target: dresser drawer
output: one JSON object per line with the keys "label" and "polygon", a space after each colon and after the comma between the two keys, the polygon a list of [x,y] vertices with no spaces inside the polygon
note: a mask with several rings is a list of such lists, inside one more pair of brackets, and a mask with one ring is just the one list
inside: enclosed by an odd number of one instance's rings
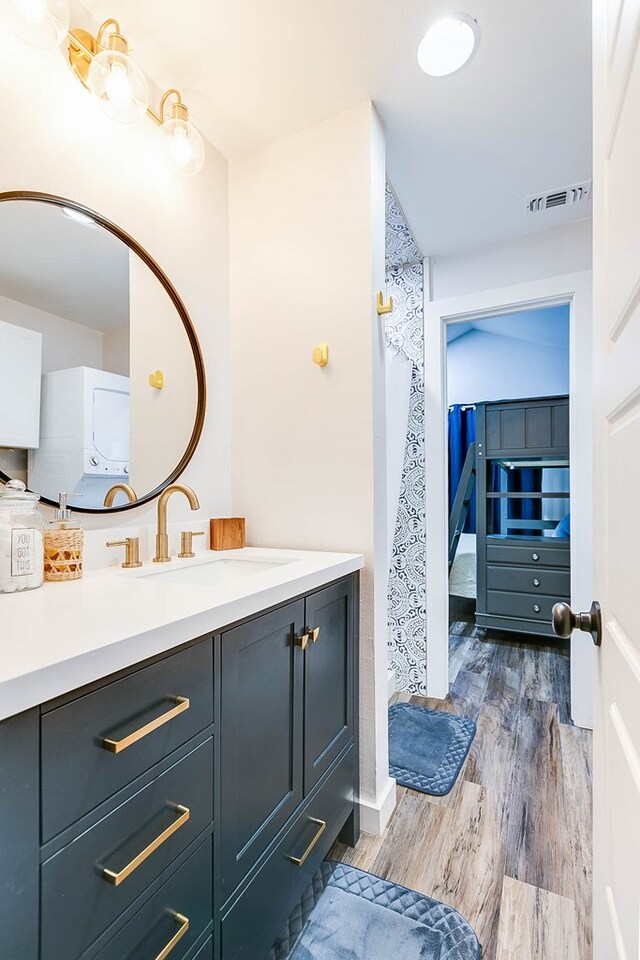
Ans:
{"label": "dresser drawer", "polygon": [[486,554],[488,563],[506,563],[521,566],[529,566],[533,564],[542,567],[560,567],[569,568],[570,562],[570,552],[568,544],[564,543],[557,547],[550,547],[544,544],[515,545],[499,542],[495,543],[488,539]]}
{"label": "dresser drawer", "polygon": [[260,960],[267,955],[293,908],[308,886],[313,875],[330,848],[353,807],[356,772],[354,753],[352,748],[306,805],[301,813],[267,860],[222,920],[222,960]]}
{"label": "dresser drawer", "polygon": [[73,960],[109,926],[175,859],[213,820],[213,740],[209,739],[44,863],[41,869],[41,909],[42,937],[41,960]]}
{"label": "dresser drawer", "polygon": [[568,570],[541,568],[536,563],[528,567],[488,564],[486,575],[488,590],[512,591],[524,593],[556,595],[560,600],[570,597],[570,574]]}
{"label": "dresser drawer", "polygon": [[212,643],[209,639],[44,714],[41,723],[42,749],[42,841],[46,842],[213,722],[213,674]]}
{"label": "dresser drawer", "polygon": [[[212,923],[213,910],[212,901],[212,841],[210,837],[152,897],[96,956],[94,960],[155,960],[170,944],[174,944],[170,951],[170,960],[181,960]],[[203,960],[207,956],[206,952],[196,955]]]}
{"label": "dresser drawer", "polygon": [[559,601],[558,596],[536,595],[487,590],[487,614],[496,615],[541,622],[547,625],[551,625],[553,605]]}

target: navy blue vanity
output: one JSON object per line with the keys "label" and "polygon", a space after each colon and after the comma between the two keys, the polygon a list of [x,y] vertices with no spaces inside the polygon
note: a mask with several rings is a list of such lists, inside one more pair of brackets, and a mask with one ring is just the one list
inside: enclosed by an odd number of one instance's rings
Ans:
{"label": "navy blue vanity", "polygon": [[0,916],[1,960],[263,960],[320,863],[338,836],[352,845],[358,837],[357,637],[358,574],[352,574],[304,595],[9,718],[0,723]]}

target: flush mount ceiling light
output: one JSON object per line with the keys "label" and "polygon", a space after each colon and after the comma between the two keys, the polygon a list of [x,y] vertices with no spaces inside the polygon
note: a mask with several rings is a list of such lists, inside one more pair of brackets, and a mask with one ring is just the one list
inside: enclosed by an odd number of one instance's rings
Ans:
{"label": "flush mount ceiling light", "polygon": [[[194,125],[178,90],[173,87],[162,96],[157,114],[149,106],[150,98],[148,80],[129,54],[129,46],[116,19],[104,20],[95,37],[85,29],[69,29],[69,13],[68,0],[0,0],[3,18],[19,37],[37,47],[49,47],[68,42],[67,58],[75,74],[98,101],[107,115],[118,122],[132,123],[147,115],[162,129],[164,135],[166,162],[171,171],[182,176],[190,176],[198,173],[204,164],[205,146],[202,136]],[[170,115],[164,116],[168,107]]]}
{"label": "flush mount ceiling light", "polygon": [[96,222],[92,218],[73,208],[63,206],[61,209],[64,216],[73,221],[92,228],[97,226]]}
{"label": "flush mount ceiling light", "polygon": [[477,20],[465,14],[457,13],[435,22],[427,31],[418,48],[417,57],[420,68],[429,76],[440,77],[449,75],[457,71],[469,61],[477,49],[480,33]]}

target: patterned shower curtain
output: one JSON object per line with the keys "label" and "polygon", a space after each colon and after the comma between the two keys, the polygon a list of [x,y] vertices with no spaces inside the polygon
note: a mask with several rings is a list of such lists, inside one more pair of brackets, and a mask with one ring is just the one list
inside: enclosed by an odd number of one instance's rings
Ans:
{"label": "patterned shower curtain", "polygon": [[426,595],[424,393],[423,354],[424,344],[423,321],[423,294],[424,282],[422,256],[412,236],[403,213],[391,189],[387,187],[386,246],[386,271],[387,293],[394,297],[394,311],[386,317],[385,333],[389,350],[402,354],[411,362],[412,368],[402,480],[395,524],[392,555],[388,584],[389,618],[389,662],[395,673],[397,689],[421,695],[426,694]]}

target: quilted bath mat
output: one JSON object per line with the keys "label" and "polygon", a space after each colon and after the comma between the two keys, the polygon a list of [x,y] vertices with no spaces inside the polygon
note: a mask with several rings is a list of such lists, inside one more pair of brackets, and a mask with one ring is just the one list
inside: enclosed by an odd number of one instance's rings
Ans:
{"label": "quilted bath mat", "polygon": [[450,792],[465,760],[476,732],[476,724],[472,720],[442,711],[428,709],[415,704],[397,703],[389,707],[389,752],[390,774],[402,786],[435,796],[443,796]]}
{"label": "quilted bath mat", "polygon": [[281,936],[272,949],[268,960],[389,960],[393,958],[406,960],[480,960],[481,948],[473,929],[457,911],[433,899],[345,864],[324,862],[316,873],[310,886],[289,919]]}

